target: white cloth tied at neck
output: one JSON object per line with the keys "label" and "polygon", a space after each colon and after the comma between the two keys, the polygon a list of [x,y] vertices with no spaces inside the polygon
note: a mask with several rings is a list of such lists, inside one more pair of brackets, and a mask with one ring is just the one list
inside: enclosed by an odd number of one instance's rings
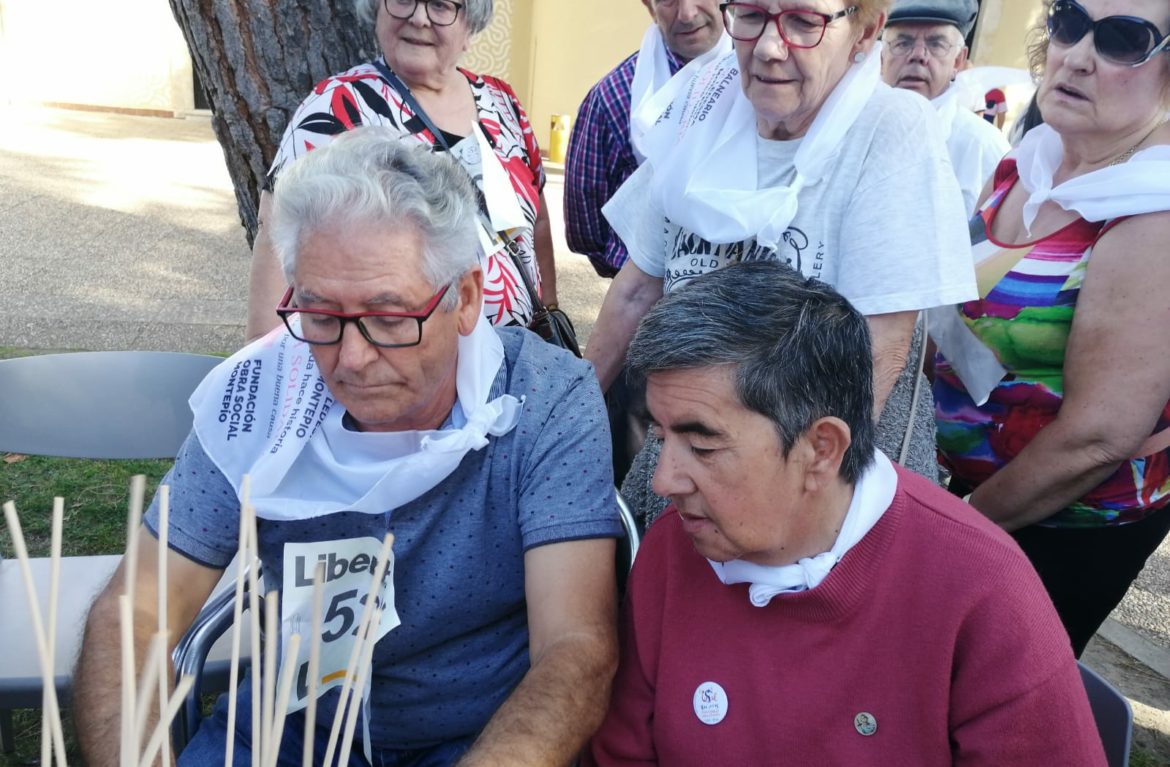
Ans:
{"label": "white cloth tied at neck", "polygon": [[961,106],[962,94],[952,85],[938,97],[930,101],[935,108],[939,118],[942,136],[944,141],[950,138],[953,131],[954,122],[958,115]]}
{"label": "white cloth tied at neck", "polygon": [[1030,196],[1023,206],[1023,221],[1029,232],[1042,205],[1049,199],[1065,210],[1074,211],[1087,221],[1098,222],[1120,217],[1170,210],[1170,146],[1157,145],[1138,152],[1124,163],[1095,170],[1053,186],[1054,176],[1064,158],[1064,148],[1060,135],[1050,126],[1042,124],[1029,131],[1021,141],[1016,153],[1020,182]]}
{"label": "white cloth tied at neck", "polygon": [[836,541],[829,551],[783,566],[768,566],[737,560],[721,563],[708,560],[720,581],[727,585],[749,583],[749,599],[755,607],[766,607],[776,595],[813,589],[827,577],[834,566],[872,529],[892,503],[897,488],[897,474],[888,458],[875,449],[873,463],[864,473],[855,485],[852,499]]}
{"label": "white cloth tied at neck", "polygon": [[[1029,235],[1037,213],[1045,201],[1052,200],[1063,209],[1074,211],[1087,221],[1100,222],[1123,216],[1170,210],[1170,146],[1160,145],[1138,152],[1125,163],[1090,172],[1053,187],[1053,177],[1063,158],[1063,143],[1058,133],[1048,125],[1042,123],[1027,133],[1016,150],[1008,155],[1016,157],[1020,183],[1030,195],[1023,208],[1023,219]],[[947,360],[977,406],[983,405],[1007,373],[995,353],[982,342],[963,321],[956,307],[938,307],[930,311],[931,335],[941,353]],[[999,249],[985,248],[975,266]]]}
{"label": "white cloth tied at neck", "polygon": [[[489,435],[502,436],[517,426],[523,401],[506,394],[489,401],[488,396],[505,357],[501,340],[482,315],[470,335],[459,337],[454,422],[460,414],[466,421],[456,428],[398,432],[356,432],[343,424],[344,409],[335,402],[316,367],[308,345],[292,338],[283,328],[247,346],[212,371],[191,397],[195,431],[204,450],[239,494],[243,475],[251,475],[250,499],[259,517],[268,520],[303,520],[343,511],[380,514],[397,508],[431,490],[453,472],[467,453],[487,446]],[[256,403],[251,431],[230,428],[236,397],[241,397],[241,412]],[[272,402],[280,408],[268,422]]]}
{"label": "white cloth tied at neck", "polygon": [[758,131],[755,110],[743,92],[734,52],[699,69],[643,139],[643,148],[654,172],[651,190],[670,221],[717,245],[755,239],[763,246],[776,249],[796,214],[800,189],[819,183],[841,142],[877,88],[889,87],[880,82],[880,42],[860,64],[853,63],[821,107],[795,154],[796,176],[790,185],[758,189],[756,136]]}
{"label": "white cloth tied at neck", "polygon": [[631,84],[630,137],[631,147],[639,165],[646,159],[641,147],[642,138],[674,99],[679,91],[694,74],[708,62],[724,56],[732,51],[731,38],[724,31],[713,47],[690,61],[675,74],[671,75],[669,54],[660,30],[656,24],[651,23],[644,35],[635,65],[634,75]]}

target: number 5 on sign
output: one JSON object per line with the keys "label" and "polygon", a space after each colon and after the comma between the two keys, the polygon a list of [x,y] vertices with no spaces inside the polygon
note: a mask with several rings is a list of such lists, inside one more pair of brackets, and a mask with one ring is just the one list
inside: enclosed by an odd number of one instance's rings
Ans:
{"label": "number 5 on sign", "polygon": [[[317,696],[344,683],[345,671],[358,636],[358,628],[368,600],[371,580],[377,568],[382,541],[372,537],[308,543],[286,543],[284,549],[283,595],[281,604],[282,638],[285,647],[293,634],[308,636],[312,626],[313,577],[318,565],[324,569],[323,612],[319,639],[320,677],[317,681]],[[382,619],[375,636],[379,640],[401,623],[394,606],[393,570],[394,560],[391,554],[380,588],[372,595],[374,608],[382,608]],[[297,659],[297,682],[290,698],[288,713],[306,707],[309,686],[308,663],[312,642],[306,641],[301,644]]]}

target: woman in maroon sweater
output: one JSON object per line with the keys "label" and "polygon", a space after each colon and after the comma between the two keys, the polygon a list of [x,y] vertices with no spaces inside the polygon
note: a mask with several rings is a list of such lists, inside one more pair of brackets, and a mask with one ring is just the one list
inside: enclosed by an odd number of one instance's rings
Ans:
{"label": "woman in maroon sweater", "polygon": [[897,469],[873,445],[871,356],[865,320],[832,289],[775,263],[758,261],[718,270],[667,296],[643,321],[629,351],[630,367],[647,376],[647,400],[663,450],[653,484],[673,505],[648,534],[633,570],[623,614],[621,661],[607,718],[591,744],[587,765],[989,765],[1104,765],[1104,755],[1067,638],[1037,576],[1012,539],[964,503],[912,473]]}

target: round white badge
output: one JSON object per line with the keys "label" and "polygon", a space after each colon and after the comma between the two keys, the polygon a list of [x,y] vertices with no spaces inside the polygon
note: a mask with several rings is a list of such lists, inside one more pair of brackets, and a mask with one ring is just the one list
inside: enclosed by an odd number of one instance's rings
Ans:
{"label": "round white badge", "polygon": [[859,734],[868,737],[876,733],[877,729],[877,720],[870,712],[860,712],[855,716],[854,723],[855,728]]}
{"label": "round white badge", "polygon": [[725,718],[728,708],[728,699],[725,691],[717,682],[707,681],[698,686],[693,697],[693,703],[695,714],[700,721],[708,725],[715,725],[719,723]]}

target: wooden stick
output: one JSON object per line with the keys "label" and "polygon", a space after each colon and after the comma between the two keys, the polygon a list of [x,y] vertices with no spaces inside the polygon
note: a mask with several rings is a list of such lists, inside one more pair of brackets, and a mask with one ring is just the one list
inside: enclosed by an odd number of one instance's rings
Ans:
{"label": "wooden stick", "polygon": [[227,727],[225,758],[225,767],[232,767],[234,754],[234,742],[237,707],[236,697],[238,690],[241,641],[243,630],[242,619],[245,581],[248,573],[250,558],[250,548],[247,518],[241,507],[239,530],[239,539],[233,608],[231,663],[229,675]]}
{"label": "wooden stick", "polygon": [[121,762],[124,767],[133,767],[137,763],[138,749],[132,742],[136,717],[135,688],[133,681],[137,674],[134,652],[132,614],[137,573],[138,537],[145,491],[145,478],[142,474],[131,477],[130,498],[127,521],[126,552],[123,562],[125,605],[120,604],[121,633],[122,650],[121,655],[123,669],[122,678],[122,718],[121,723],[122,747]]}
{"label": "wooden stick", "polygon": [[[157,632],[151,639],[139,684],[137,697],[138,707],[134,724],[134,741],[136,749],[141,746],[146,735],[146,729],[150,713],[152,689],[156,684],[160,666],[159,657],[165,658],[166,636],[161,632]],[[167,698],[164,686],[164,693],[159,699],[160,714]]]}
{"label": "wooden stick", "polygon": [[374,611],[375,596],[381,593],[381,583],[384,578],[394,537],[392,533],[386,533],[375,570],[372,575],[371,582],[357,635],[360,639],[354,643],[347,665],[338,707],[335,713],[330,732],[324,763],[331,765],[343,721],[347,698],[360,657],[361,645],[361,637],[364,637]]}
{"label": "wooden stick", "polygon": [[274,590],[267,593],[265,597],[265,628],[262,712],[262,723],[260,728],[253,727],[254,735],[259,733],[263,736],[258,739],[261,745],[261,766],[265,767],[274,755],[270,753],[271,743],[268,737],[272,730],[274,711],[276,680],[277,651],[279,635],[278,620],[279,610],[278,593]]}
{"label": "wooden stick", "polygon": [[53,742],[53,750],[59,765],[65,765],[66,761],[59,709],[55,686],[54,658],[49,654],[45,630],[40,613],[40,604],[32,576],[28,553],[14,503],[9,501],[4,504],[3,509],[24,582],[42,674],[43,689],[46,690],[47,707],[45,713],[50,719],[51,734]]}
{"label": "wooden stick", "polygon": [[[55,673],[56,631],[60,574],[61,545],[63,524],[63,498],[55,497],[53,502],[51,530],[50,561],[51,574],[46,637],[47,651],[52,659]],[[48,718],[42,717],[42,726],[41,755],[42,765],[51,765],[53,746],[53,731]],[[42,711],[48,710],[47,699],[48,693],[43,688]]]}
{"label": "wooden stick", "polygon": [[[158,487],[159,508],[158,529],[159,560],[158,565],[158,631],[163,638],[161,646],[165,647],[169,636],[168,593],[169,508],[169,486],[164,484]],[[165,652],[160,652],[155,661],[158,691],[157,692],[160,709],[167,698],[169,669]],[[170,753],[171,743],[169,737],[163,739],[161,749],[161,767],[167,767],[170,763]],[[142,735],[140,731],[136,735],[136,744],[141,744]]]}
{"label": "wooden stick", "polygon": [[162,741],[169,736],[170,725],[180,707],[193,686],[194,680],[193,675],[183,675],[167,703],[164,711],[160,712],[160,718],[145,749],[139,761],[135,763],[136,767],[150,767],[161,746]]}
{"label": "wooden stick", "polygon": [[281,667],[279,685],[272,725],[267,738],[269,743],[267,767],[277,767],[292,684],[297,674],[297,663],[302,637],[298,634],[293,634],[289,640],[289,645],[286,649]]}
{"label": "wooden stick", "polygon": [[383,612],[383,608],[377,608],[365,634],[361,639],[361,658],[351,695],[352,700],[348,709],[339,759],[339,765],[347,765],[350,755],[358,718],[361,714],[362,702],[367,677],[370,672],[373,651],[375,646]]}
{"label": "wooden stick", "polygon": [[308,683],[303,744],[302,767],[313,767],[314,746],[316,723],[317,691],[320,673],[320,636],[323,608],[323,593],[325,569],[323,563],[318,562],[315,570],[312,603],[311,641],[308,665]]}
{"label": "wooden stick", "polygon": [[121,661],[121,694],[122,706],[121,729],[121,763],[127,767],[132,767],[138,763],[138,745],[134,739],[134,727],[137,716],[137,710],[135,706],[135,680],[137,673],[135,662],[133,631],[133,610],[129,597],[123,593],[119,598],[119,614]]}

